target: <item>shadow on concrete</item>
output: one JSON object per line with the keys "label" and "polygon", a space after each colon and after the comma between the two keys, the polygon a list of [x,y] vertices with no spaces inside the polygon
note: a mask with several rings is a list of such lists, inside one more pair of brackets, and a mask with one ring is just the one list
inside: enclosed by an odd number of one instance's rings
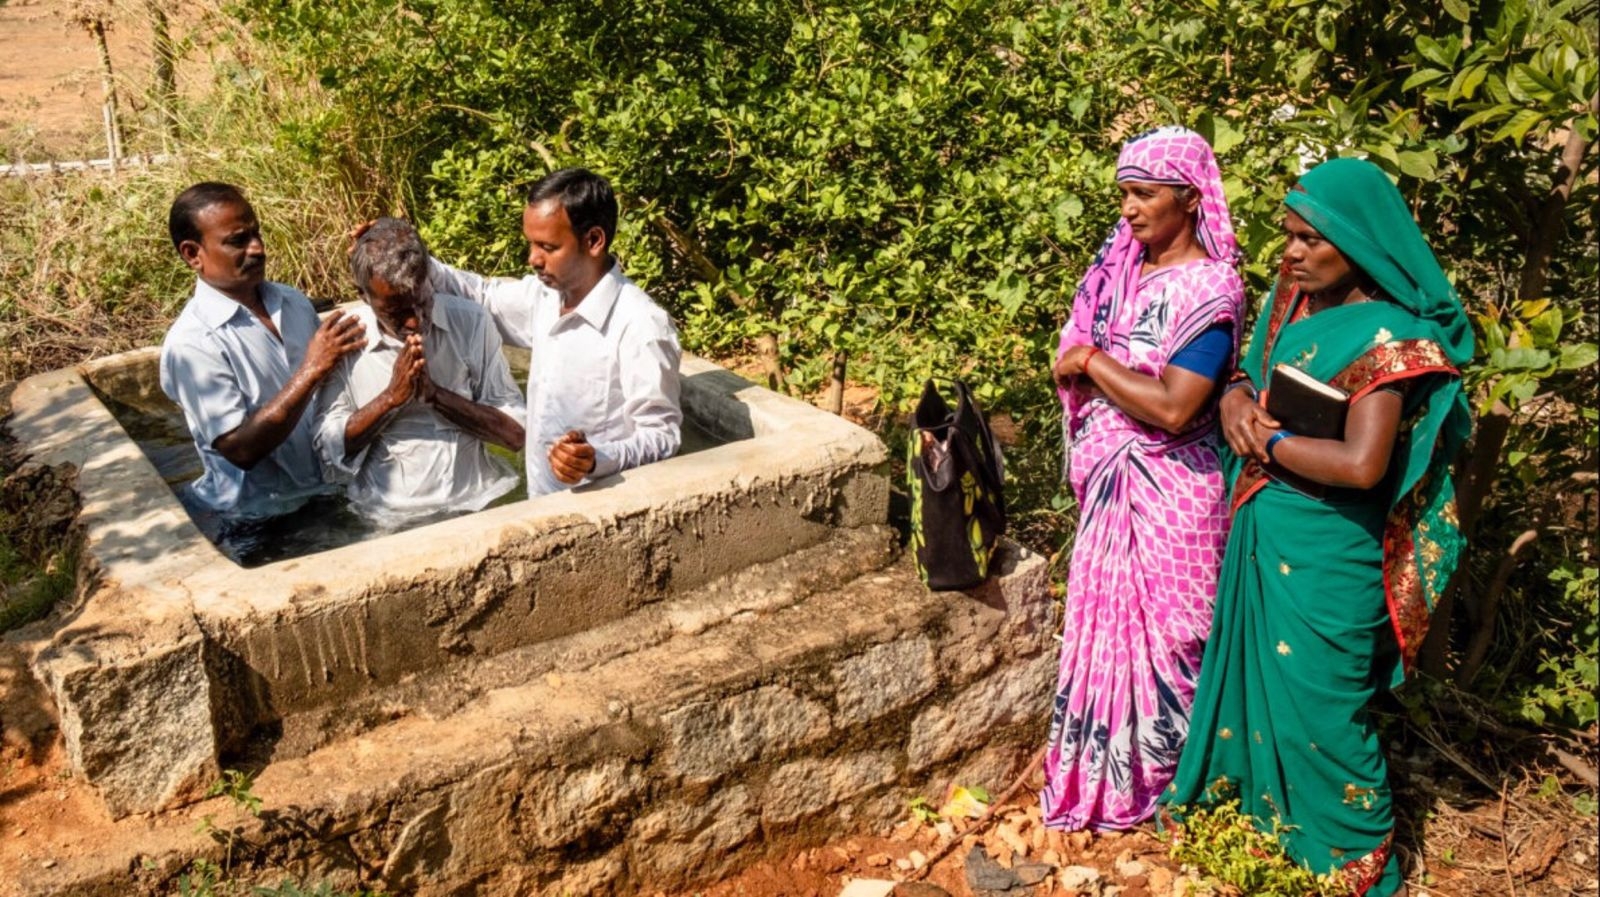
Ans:
{"label": "shadow on concrete", "polygon": [[742,391],[756,388],[753,384],[730,371],[720,369],[696,373],[682,379],[681,399],[686,417],[692,418],[715,439],[726,442],[755,438],[754,424],[748,408],[744,403],[731,398]]}

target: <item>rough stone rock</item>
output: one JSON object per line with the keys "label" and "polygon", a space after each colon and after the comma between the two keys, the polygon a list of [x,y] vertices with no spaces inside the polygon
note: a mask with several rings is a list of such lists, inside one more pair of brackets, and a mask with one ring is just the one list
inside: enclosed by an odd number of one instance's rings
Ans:
{"label": "rough stone rock", "polygon": [[569,897],[582,894],[604,894],[615,893],[615,883],[625,877],[626,865],[622,858],[614,853],[592,861],[567,867],[558,882],[544,889],[541,893],[542,897]]}
{"label": "rough stone rock", "polygon": [[826,708],[781,686],[765,686],[716,702],[698,702],[662,716],[669,734],[671,768],[691,782],[708,782],[768,752],[778,752],[806,742],[828,731],[829,719]]}
{"label": "rough stone rock", "polygon": [[910,767],[916,771],[954,756],[982,740],[983,736],[994,729],[1028,719],[1046,719],[1037,708],[1049,706],[1049,692],[1053,682],[1056,658],[1045,653],[1024,664],[1006,667],[971,686],[946,705],[931,707],[917,718],[912,725],[907,751]]}
{"label": "rough stone rock", "polygon": [[780,825],[816,813],[867,790],[889,784],[896,778],[894,753],[882,751],[828,759],[806,758],[786,765],[773,774],[762,794],[762,821],[767,824]]}
{"label": "rough stone rock", "polygon": [[61,728],[71,763],[98,787],[113,817],[181,802],[200,795],[220,776],[211,706],[212,685],[204,663],[205,642],[197,627],[171,615],[147,629],[145,644],[125,640],[114,648],[81,646],[104,641],[91,633],[83,641],[52,645],[35,661],[61,710]]}
{"label": "rough stone rock", "polygon": [[[1048,599],[1048,565],[1045,559],[1008,541],[1000,554],[997,574],[978,587],[967,592],[976,605],[1004,611],[1000,614],[972,614],[952,619],[951,628],[937,649],[941,671],[949,682],[963,685],[993,668],[1003,653],[1010,664],[1018,657],[1029,657],[1038,652],[1054,655],[1049,629],[1052,604]],[[997,652],[996,646],[1009,646],[1002,652]]]}
{"label": "rough stone rock", "polygon": [[1144,863],[1140,861],[1131,859],[1125,860],[1119,858],[1116,864],[1116,871],[1118,875],[1126,878],[1130,878],[1146,874],[1147,869]]}
{"label": "rough stone rock", "polygon": [[445,820],[449,853],[448,861],[434,876],[435,880],[468,880],[495,869],[505,857],[518,855],[519,847],[516,843],[518,800],[527,778],[525,771],[511,763],[503,763],[470,777],[452,789],[448,815]]}
{"label": "rough stone rock", "polygon": [[837,710],[836,726],[844,727],[870,721],[925,697],[937,687],[938,679],[931,642],[923,636],[918,638],[881,644],[840,663],[833,671]]}
{"label": "rough stone rock", "polygon": [[645,787],[644,778],[637,767],[620,758],[604,760],[592,767],[558,771],[537,777],[526,790],[519,814],[533,843],[547,849],[579,840],[604,821],[612,810],[632,801]]}
{"label": "rough stone rock", "polygon": [[1008,893],[1014,889],[1020,894],[1025,887],[1021,878],[1010,869],[1005,868],[985,854],[981,846],[974,845],[966,856],[965,863],[965,875],[968,885],[978,894],[995,893]]}
{"label": "rough stone rock", "polygon": [[417,814],[404,824],[384,864],[381,876],[389,888],[414,890],[420,882],[432,877],[442,869],[450,853],[450,846],[444,822],[447,811],[445,801],[439,800]]}
{"label": "rough stone rock", "polygon": [[1047,879],[1054,870],[1053,866],[1043,863],[1021,863],[1014,866],[1012,870],[1024,885],[1032,886]]}
{"label": "rough stone rock", "polygon": [[675,802],[638,820],[633,827],[632,862],[645,872],[647,881],[688,874],[714,874],[736,847],[752,838],[758,832],[759,822],[751,796],[743,785],[715,791],[707,800]]}
{"label": "rough stone rock", "polygon": [[1101,874],[1097,869],[1088,866],[1074,865],[1061,869],[1059,879],[1061,886],[1070,892],[1076,892],[1083,894],[1097,895],[1101,893],[1103,884]]}

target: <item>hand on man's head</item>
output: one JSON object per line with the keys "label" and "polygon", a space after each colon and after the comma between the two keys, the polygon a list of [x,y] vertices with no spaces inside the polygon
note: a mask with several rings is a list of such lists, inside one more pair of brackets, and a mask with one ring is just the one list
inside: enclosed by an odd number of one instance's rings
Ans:
{"label": "hand on man's head", "polygon": [[368,219],[354,227],[347,235],[350,242],[347,248],[347,255],[353,255],[358,242],[363,235],[374,226],[377,219]]}
{"label": "hand on man's head", "polygon": [[567,485],[575,485],[592,472],[595,466],[595,455],[593,447],[587,443],[585,435],[580,431],[569,431],[558,441],[551,446],[548,457],[551,469],[556,478]]}

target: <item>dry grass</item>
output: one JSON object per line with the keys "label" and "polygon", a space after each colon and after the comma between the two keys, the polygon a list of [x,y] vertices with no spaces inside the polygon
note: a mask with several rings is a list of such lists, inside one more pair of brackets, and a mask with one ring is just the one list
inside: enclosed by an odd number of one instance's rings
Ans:
{"label": "dry grass", "polygon": [[364,156],[353,141],[307,147],[285,141],[283,123],[328,108],[316,90],[277,73],[262,50],[240,35],[214,32],[190,52],[209,54],[215,76],[208,88],[184,97],[180,111],[182,143],[167,164],[121,170],[0,179],[0,309],[0,380],[10,380],[157,341],[192,290],[193,276],[176,255],[167,236],[166,215],[172,199],[184,188],[203,179],[238,184],[250,197],[261,219],[269,255],[268,277],[296,286],[316,298],[352,298],[345,266],[345,234],[356,223],[391,209],[394,190],[380,161]]}

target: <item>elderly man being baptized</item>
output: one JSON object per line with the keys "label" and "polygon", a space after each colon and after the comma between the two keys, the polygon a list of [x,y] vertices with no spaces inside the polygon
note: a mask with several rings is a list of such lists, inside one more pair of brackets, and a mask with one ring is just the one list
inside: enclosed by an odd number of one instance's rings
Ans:
{"label": "elderly man being baptized", "polygon": [[517,487],[518,475],[487,450],[490,442],[518,452],[524,446],[524,401],[501,351],[501,337],[484,308],[460,297],[434,292],[429,283],[429,254],[415,229],[406,221],[384,217],[360,234],[350,257],[351,271],[366,305],[353,313],[366,328],[366,346],[342,359],[319,392],[316,442],[327,472],[346,482],[351,505],[382,523],[399,523],[435,513],[478,510]]}

